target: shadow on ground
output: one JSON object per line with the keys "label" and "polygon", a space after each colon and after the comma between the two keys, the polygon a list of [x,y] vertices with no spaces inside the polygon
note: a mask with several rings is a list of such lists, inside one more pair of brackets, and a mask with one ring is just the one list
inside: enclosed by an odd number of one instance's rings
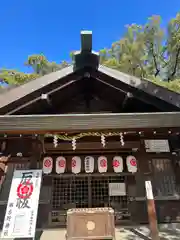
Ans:
{"label": "shadow on ground", "polygon": [[[116,229],[116,240],[122,240],[120,239],[127,240],[149,240],[151,239],[150,235],[150,231],[148,227],[146,226],[142,226],[140,227],[128,228],[124,227]],[[170,223],[172,224],[163,224],[159,225],[160,240],[176,240],[180,239],[180,224]],[[57,231],[57,235],[55,236],[53,232],[51,233],[50,234],[51,230],[47,235],[46,229],[43,233],[43,231],[39,231],[37,232],[34,240],[44,240],[48,239],[49,240],[49,236],[52,236],[52,238],[57,239],[56,237],[59,235],[58,230],[55,231]],[[61,240],[65,239],[64,238],[64,232],[63,232],[60,238],[61,238]],[[14,240],[22,240],[22,239],[17,238]],[[28,240],[27,238],[23,240]],[[63,239],[62,239],[62,235],[63,235]]]}
{"label": "shadow on ground", "polygon": [[[160,239],[163,240],[176,240],[180,239],[180,224],[178,223],[173,223],[169,224],[160,224],[159,227],[159,231]],[[148,227],[143,226],[134,229],[131,231],[137,231],[136,235],[138,235],[138,232],[148,238],[144,238],[140,235],[139,234],[140,239],[151,239],[150,236],[150,231]]]}

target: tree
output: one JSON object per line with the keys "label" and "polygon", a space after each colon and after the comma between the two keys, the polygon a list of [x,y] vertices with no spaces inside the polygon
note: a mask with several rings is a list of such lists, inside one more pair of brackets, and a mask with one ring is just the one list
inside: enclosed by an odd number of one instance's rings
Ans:
{"label": "tree", "polygon": [[100,59],[101,63],[128,73],[135,76],[142,77],[155,78],[159,76],[163,80],[167,80],[169,81],[180,77],[180,13],[178,13],[175,18],[171,19],[168,25],[166,33],[161,27],[161,16],[154,16],[150,17],[145,25],[141,25],[133,24],[126,27],[127,29],[125,35],[118,41],[112,44],[112,47],[109,49],[104,49],[100,51]]}
{"label": "tree", "polygon": [[[142,78],[146,78],[160,85],[167,86],[172,89],[180,89],[180,64],[180,13],[178,13],[175,18],[172,18],[169,22],[166,29],[161,28],[161,17],[156,15],[148,18],[147,22],[143,25],[132,24],[126,26],[126,30],[124,36],[119,40],[113,43],[110,48],[105,48],[99,51],[100,59],[100,63],[109,67],[114,68],[126,73]],[[68,63],[64,61],[60,63],[51,62],[42,54],[36,54],[29,56],[25,64],[32,69],[32,73],[25,73],[14,70],[6,69],[0,70],[0,81],[12,85],[18,85],[49,73],[52,72],[57,71],[69,65]],[[73,63],[73,57],[74,51],[70,53]],[[173,81],[175,83],[169,83]]]}
{"label": "tree", "polygon": [[163,45],[162,45],[164,37],[164,32],[161,28],[160,26],[161,20],[160,16],[153,16],[149,18],[148,21],[143,28],[144,35],[144,39],[145,49],[147,55],[146,64],[146,70],[148,75],[157,77],[161,72],[162,63],[163,59]]}
{"label": "tree", "polygon": [[24,83],[33,79],[36,79],[39,75],[35,73],[30,73],[32,74],[20,72],[16,71],[18,70],[3,69],[1,70],[0,71],[0,83],[2,84],[6,83],[4,84],[13,85],[19,85]]}
{"label": "tree", "polygon": [[25,61],[25,65],[31,68],[32,68],[33,72],[31,73],[26,73],[20,72],[16,70],[6,69],[1,69],[0,72],[0,84],[5,83],[9,85],[19,85],[25,83],[29,81],[37,78],[44,75],[61,69],[69,65],[68,64],[66,61],[61,62],[63,63],[57,64],[58,63],[48,61],[46,57],[44,55],[40,54],[41,55],[33,55],[29,56],[26,62]]}
{"label": "tree", "polygon": [[165,47],[165,52],[164,59],[167,75],[167,77],[168,81],[172,80],[178,77],[180,77],[180,13],[178,13],[175,18],[174,18],[169,22],[167,30],[167,41]]}
{"label": "tree", "polygon": [[25,65],[31,67],[35,73],[42,76],[49,73],[59,70],[69,65],[68,64],[66,61],[61,62],[63,63],[57,64],[56,62],[52,62],[48,61],[46,57],[43,55],[31,55],[30,57],[29,55],[27,62],[25,62]]}

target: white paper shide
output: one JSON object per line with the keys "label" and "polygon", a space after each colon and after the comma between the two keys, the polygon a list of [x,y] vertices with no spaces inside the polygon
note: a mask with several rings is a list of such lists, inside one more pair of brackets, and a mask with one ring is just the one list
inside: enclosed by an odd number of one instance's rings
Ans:
{"label": "white paper shide", "polygon": [[15,170],[14,173],[11,186],[8,202],[5,216],[4,220],[3,231],[2,229],[1,239],[6,238],[34,238],[35,234],[37,215],[40,191],[42,174],[42,170]]}

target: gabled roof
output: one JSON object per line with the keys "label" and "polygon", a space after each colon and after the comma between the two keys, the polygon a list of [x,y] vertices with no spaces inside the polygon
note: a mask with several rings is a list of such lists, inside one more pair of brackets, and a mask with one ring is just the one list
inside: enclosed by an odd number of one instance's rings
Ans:
{"label": "gabled roof", "polygon": [[54,72],[51,73],[36,79],[29,81],[29,82],[15,88],[11,89],[8,91],[0,94],[0,108],[2,108],[34,92],[35,92],[44,88],[44,87],[56,82],[65,77],[73,73],[73,69],[72,65],[61,70]]}
{"label": "gabled roof", "polygon": [[[73,82],[78,75],[80,76],[82,74],[76,74],[79,72],[73,70],[73,66],[69,66],[61,70],[49,74],[39,78],[31,81],[25,84],[15,88],[11,89],[8,91],[0,94],[0,109],[5,108],[5,107],[21,100],[28,96],[33,95],[32,101],[36,99],[36,98],[40,98],[42,93],[48,93],[46,92],[50,85],[54,84],[54,91],[58,90],[58,87],[62,85],[62,83],[65,84]],[[119,87],[119,84],[123,84],[127,87],[127,91],[131,92],[137,89],[142,93],[144,92],[150,96],[154,97],[167,103],[175,107],[180,108],[180,94],[176,93],[165,88],[157,85],[149,81],[137,78],[110,68],[103,66],[99,66],[97,70],[93,71],[92,74],[96,78],[101,78],[106,83],[110,85],[112,81],[114,87]],[[110,83],[106,77],[110,77],[112,80]],[[140,97],[140,93],[138,92],[137,97]],[[53,87],[49,89],[52,89],[49,91],[53,91]],[[101,76],[104,75],[104,77]]]}
{"label": "gabled roof", "polygon": [[[91,51],[92,47],[85,44],[85,38],[89,38],[88,33],[85,33],[86,36],[82,38],[82,48],[86,48],[75,54],[74,62],[73,65],[31,81],[18,87],[11,89],[8,91],[0,94],[0,114],[11,114],[14,109],[31,102],[34,102],[41,99],[41,94],[51,94],[51,93],[59,90],[65,86],[69,85],[78,80],[79,78],[83,78],[87,73],[91,75],[96,79],[99,80],[110,87],[115,88],[123,91],[132,93],[135,97],[143,100],[155,105],[162,105],[164,111],[179,111],[180,107],[180,94],[176,93],[165,88],[157,85],[147,80],[146,80],[131,76],[114,69],[99,65],[99,57],[97,53]],[[91,43],[91,39],[87,41],[89,45]]]}
{"label": "gabled roof", "polygon": [[134,88],[136,88],[150,95],[162,100],[179,108],[180,108],[180,94],[179,94],[168,89],[158,85],[148,80],[139,78],[126,74],[114,69],[109,68],[104,66],[100,66],[98,69],[98,71],[107,75],[117,80],[118,81],[122,82]]}

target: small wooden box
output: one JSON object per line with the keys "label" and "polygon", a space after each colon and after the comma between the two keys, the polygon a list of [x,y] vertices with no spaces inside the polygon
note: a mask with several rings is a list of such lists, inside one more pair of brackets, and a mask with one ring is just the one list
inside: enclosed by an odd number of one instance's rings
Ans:
{"label": "small wooden box", "polygon": [[95,239],[100,240],[107,240],[105,239],[113,240],[115,239],[115,235],[114,214],[114,210],[111,208],[84,208],[80,209],[72,209],[68,210],[67,215],[67,240],[87,240],[85,239],[91,240]]}

